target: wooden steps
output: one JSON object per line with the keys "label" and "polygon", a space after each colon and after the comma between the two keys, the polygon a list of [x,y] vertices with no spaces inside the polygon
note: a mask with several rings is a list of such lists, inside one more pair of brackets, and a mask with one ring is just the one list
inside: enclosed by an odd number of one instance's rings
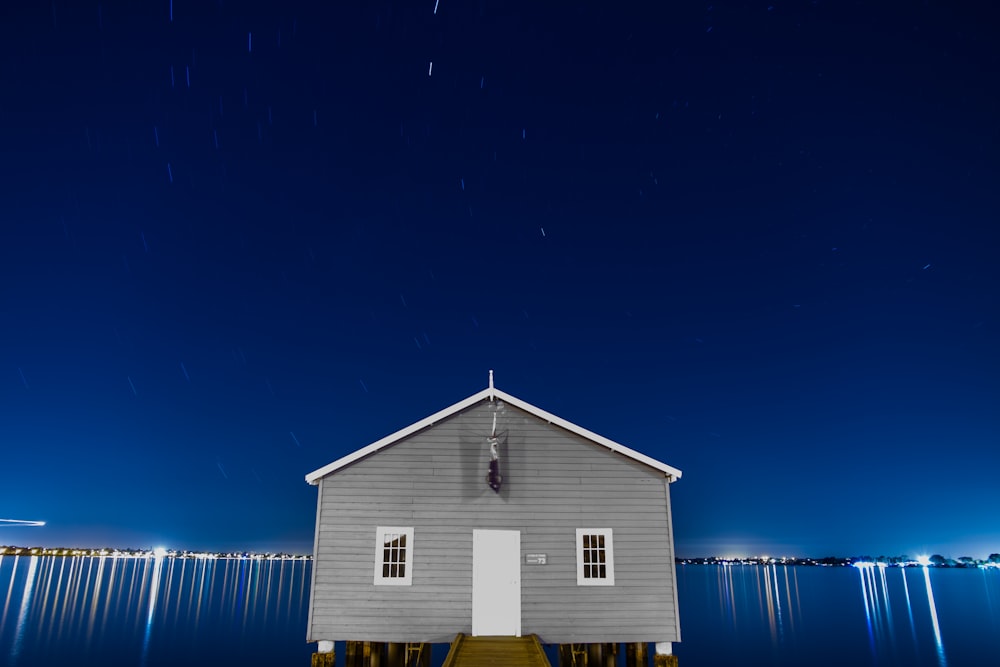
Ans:
{"label": "wooden steps", "polygon": [[453,642],[442,667],[551,667],[542,649],[537,636],[531,635],[524,637],[491,636],[469,637],[460,633]]}

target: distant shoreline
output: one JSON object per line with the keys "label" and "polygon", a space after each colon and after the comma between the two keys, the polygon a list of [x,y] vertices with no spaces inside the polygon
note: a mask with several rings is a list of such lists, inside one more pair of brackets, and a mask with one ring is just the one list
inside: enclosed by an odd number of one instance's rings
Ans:
{"label": "distant shoreline", "polygon": [[883,556],[875,558],[868,556],[841,557],[831,556],[822,558],[772,557],[767,556],[738,558],[714,557],[676,558],[675,563],[679,565],[771,565],[814,566],[897,567],[987,568],[1000,568],[1000,554],[993,553],[986,559],[976,559],[969,557],[961,557],[956,560],[939,555],[921,556],[914,559],[908,556],[887,557]]}
{"label": "distant shoreline", "polygon": [[0,556],[86,557],[145,558],[173,558],[206,560],[227,559],[272,560],[312,560],[312,555],[294,554],[279,552],[261,552],[241,551],[223,552],[180,550],[170,550],[161,548],[145,549],[46,547],[0,546]]}
{"label": "distant shoreline", "polygon": [[[675,558],[676,565],[774,565],[797,566],[912,567],[975,568],[1000,568],[1000,554],[993,553],[986,559],[963,557],[952,559],[937,554],[912,558],[908,556],[878,557],[865,556],[809,558],[760,556],[756,557],[713,557]],[[55,547],[0,545],[0,556],[94,557],[139,558],[221,559],[276,560],[312,560],[312,554],[294,554],[283,552],[267,552],[235,551],[221,552],[165,549],[161,548],[141,549]]]}

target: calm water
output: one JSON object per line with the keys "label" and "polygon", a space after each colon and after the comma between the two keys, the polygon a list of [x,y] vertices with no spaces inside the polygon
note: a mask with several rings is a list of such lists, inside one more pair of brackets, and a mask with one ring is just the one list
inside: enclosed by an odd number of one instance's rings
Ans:
{"label": "calm water", "polygon": [[[57,664],[142,666],[173,665],[309,666],[312,646],[304,642],[310,566],[307,561],[208,560],[22,557],[0,556],[0,666],[47,667]],[[906,569],[681,565],[678,572],[684,642],[674,648],[685,667],[709,667],[748,664],[838,666],[972,667],[1000,665],[1000,570]],[[434,653],[438,665],[447,648],[441,645]]]}
{"label": "calm water", "polygon": [[47,667],[64,663],[83,666],[236,665],[309,666],[312,647],[304,642],[310,570],[309,561],[153,559],[81,557],[3,557],[0,562],[0,666]]}
{"label": "calm water", "polygon": [[958,569],[678,565],[683,642],[675,648],[681,665],[707,667],[739,664],[824,667],[829,666],[982,667],[1000,665],[1000,570]]}

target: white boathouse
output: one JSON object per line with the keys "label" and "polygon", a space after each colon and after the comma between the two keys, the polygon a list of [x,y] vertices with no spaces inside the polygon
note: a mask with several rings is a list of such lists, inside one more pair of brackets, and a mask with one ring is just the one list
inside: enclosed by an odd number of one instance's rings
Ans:
{"label": "white boathouse", "polygon": [[307,642],[318,642],[318,654],[331,652],[335,642],[448,643],[458,636],[536,636],[542,644],[581,645],[656,644],[656,664],[676,664],[670,648],[680,635],[669,486],[682,476],[678,469],[569,422],[494,387],[491,370],[488,388],[306,475],[307,482],[318,487],[313,569],[308,614]]}

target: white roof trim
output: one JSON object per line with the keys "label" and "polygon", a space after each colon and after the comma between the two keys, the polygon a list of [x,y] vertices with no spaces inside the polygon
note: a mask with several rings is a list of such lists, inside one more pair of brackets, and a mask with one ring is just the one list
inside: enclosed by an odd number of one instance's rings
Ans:
{"label": "white roof trim", "polygon": [[671,482],[680,478],[682,474],[680,470],[576,425],[495,388],[491,382],[487,388],[473,395],[354,452],[332,462],[306,475],[304,480],[314,486],[323,477],[444,419],[484,400],[501,400],[560,427],[625,456],[662,472],[670,477]]}
{"label": "white roof trim", "polygon": [[611,450],[658,470],[672,477],[672,482],[683,476],[680,470],[572,423],[499,390],[494,390],[495,395],[500,399],[580,436],[607,447]]}
{"label": "white roof trim", "polygon": [[409,426],[385,437],[363,448],[334,461],[329,464],[306,475],[305,479],[308,483],[313,485],[317,484],[319,479],[330,473],[346,466],[435,423],[483,400],[490,397],[492,389],[488,388]]}

